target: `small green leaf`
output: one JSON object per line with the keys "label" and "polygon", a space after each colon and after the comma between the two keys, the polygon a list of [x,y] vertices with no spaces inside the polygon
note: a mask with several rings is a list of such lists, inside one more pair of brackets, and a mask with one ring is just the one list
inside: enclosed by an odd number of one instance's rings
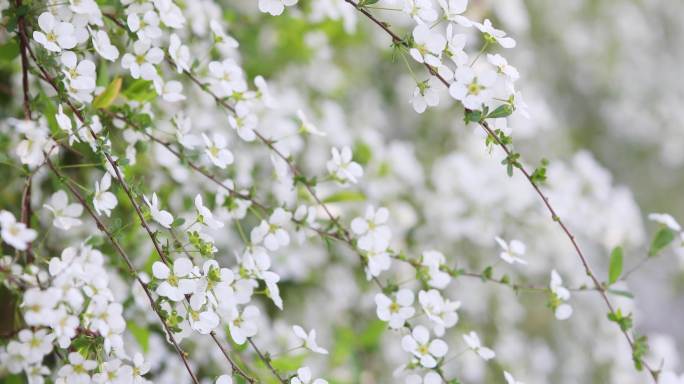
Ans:
{"label": "small green leaf", "polygon": [[130,84],[122,93],[127,99],[143,103],[147,101],[151,100],[157,96],[156,92],[151,81],[141,79],[137,79]]}
{"label": "small green leaf", "polygon": [[271,364],[276,370],[281,371],[294,371],[302,366],[303,363],[306,356],[306,354],[300,354],[293,356],[284,356],[272,359]]}
{"label": "small green leaf", "polygon": [[668,228],[664,227],[659,229],[653,238],[650,248],[649,252],[649,256],[655,256],[666,247],[674,240],[675,236],[672,230]]}
{"label": "small green leaf", "polygon": [[133,321],[129,321],[127,324],[127,328],[134,337],[145,353],[149,350],[149,342],[150,332],[148,328],[139,326]]}
{"label": "small green leaf", "polygon": [[494,118],[501,118],[506,117],[512,114],[513,110],[513,107],[509,104],[502,104],[493,111],[486,116],[487,119]]}
{"label": "small green leaf", "polygon": [[623,266],[623,251],[622,247],[618,246],[613,249],[611,253],[610,259],[609,274],[609,278],[608,280],[609,284],[613,284],[617,281],[620,276],[622,272]]}
{"label": "small green leaf", "polygon": [[615,295],[624,297],[632,299],[634,299],[634,295],[630,292],[622,290],[608,289],[607,292],[608,292]]}
{"label": "small green leaf", "polygon": [[93,104],[94,107],[100,109],[105,109],[109,107],[115,100],[118,96],[120,92],[122,84],[122,78],[118,77],[111,81],[104,91],[94,99]]}
{"label": "small green leaf", "polygon": [[323,199],[323,203],[351,202],[365,201],[365,196],[361,193],[356,191],[342,190],[327,197]]}

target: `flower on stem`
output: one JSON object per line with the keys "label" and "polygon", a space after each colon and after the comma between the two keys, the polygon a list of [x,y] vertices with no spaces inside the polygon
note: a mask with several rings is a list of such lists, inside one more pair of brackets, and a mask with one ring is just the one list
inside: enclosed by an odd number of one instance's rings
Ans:
{"label": "flower on stem", "polygon": [[263,242],[265,248],[271,251],[274,251],[289,244],[290,240],[288,232],[284,229],[285,225],[291,220],[292,215],[290,212],[278,207],[271,215],[268,221],[262,220],[260,224],[257,227],[253,228],[250,234],[250,239],[253,245],[257,245]]}
{"label": "flower on stem", "polygon": [[516,45],[516,41],[512,38],[506,36],[506,32],[497,29],[493,27],[491,22],[489,19],[485,19],[483,23],[475,22],[472,24],[485,35],[485,41],[496,42],[504,48],[514,48]]}
{"label": "flower on stem", "polygon": [[463,334],[463,338],[469,348],[476,352],[483,360],[488,361],[496,356],[495,352],[489,348],[482,346],[479,336],[473,330],[467,334]]}
{"label": "flower on stem", "polygon": [[525,265],[528,262],[520,257],[525,254],[526,248],[525,244],[518,240],[513,240],[509,243],[499,237],[495,237],[496,242],[498,243],[502,250],[502,251],[499,255],[502,260],[509,264],[513,264],[517,263]]}
{"label": "flower on stem", "polygon": [[74,27],[71,23],[58,21],[52,13],[48,12],[43,12],[38,19],[38,26],[40,27],[40,31],[33,31],[33,39],[40,44],[46,49],[53,52],[60,52],[64,49],[70,49],[76,47],[77,41],[74,35]]}
{"label": "flower on stem", "polygon": [[212,140],[202,132],[202,137],[206,145],[205,152],[207,156],[213,164],[222,169],[225,169],[227,165],[233,164],[234,158],[232,152],[227,148],[227,141],[225,137],[218,133],[214,133]]}
{"label": "flower on stem", "polygon": [[447,20],[455,22],[460,25],[466,27],[471,27],[474,23],[466,17],[462,15],[466,10],[468,4],[468,0],[437,0],[444,13],[444,16]]}
{"label": "flower on stem", "polygon": [[108,217],[111,215],[111,211],[117,206],[118,202],[116,197],[113,193],[108,191],[111,185],[111,175],[106,172],[100,182],[95,181],[95,193],[93,199],[93,205],[95,210],[99,215],[103,213]]}
{"label": "flower on stem", "polygon": [[53,224],[56,227],[64,230],[68,230],[73,227],[78,226],[83,222],[78,217],[82,214],[83,206],[78,203],[69,204],[67,195],[65,191],[61,190],[52,195],[49,200],[49,203],[44,204],[43,206],[50,211],[51,211],[54,217]]}
{"label": "flower on stem", "polygon": [[412,34],[414,42],[414,46],[409,52],[413,59],[420,63],[426,63],[434,67],[438,67],[441,63],[440,57],[443,50],[445,49],[447,41],[443,35],[430,29],[428,25],[420,24],[414,28]]}
{"label": "flower on stem", "polygon": [[197,218],[197,222],[204,224],[213,229],[218,229],[223,227],[224,223],[214,218],[212,213],[210,209],[203,205],[203,201],[202,197],[199,193],[195,198],[194,202],[198,217]]}
{"label": "flower on stem", "polygon": [[375,302],[377,307],[376,312],[379,319],[389,323],[389,327],[393,329],[399,329],[403,327],[406,321],[415,314],[415,308],[413,307],[414,295],[412,291],[408,289],[401,289],[391,298],[382,293],[375,294]]}
{"label": "flower on stem", "polygon": [[193,263],[187,258],[183,257],[175,260],[173,264],[173,271],[163,262],[158,261],[153,264],[153,276],[161,282],[155,291],[161,296],[166,297],[171,300],[177,302],[183,300],[186,294],[190,294],[194,292],[196,287],[195,281],[192,275],[193,269]]}
{"label": "flower on stem", "polygon": [[496,80],[496,74],[493,70],[487,69],[477,73],[470,66],[462,66],[457,68],[454,74],[455,80],[449,87],[449,93],[451,97],[459,101],[468,109],[475,110],[480,108],[489,101],[491,94],[490,88]]}
{"label": "flower on stem", "polygon": [[426,368],[434,368],[437,364],[437,360],[445,356],[448,351],[448,346],[442,339],[436,339],[430,340],[429,330],[423,326],[420,325],[415,327],[411,333],[411,334],[403,336],[401,343],[404,350],[411,353],[419,360],[421,365]]}
{"label": "flower on stem", "polygon": [[312,351],[313,352],[321,354],[328,354],[327,350],[321,347],[319,347],[316,341],[316,332],[314,328],[307,334],[305,330],[301,326],[295,325],[292,328],[294,333],[297,337],[303,341],[303,347]]}
{"label": "flower on stem", "polygon": [[353,155],[351,149],[347,145],[340,150],[334,147],[330,149],[332,157],[326,164],[328,171],[334,179],[338,181],[340,184],[345,185],[349,182],[356,184],[363,175],[363,168],[357,163],[352,160]]}
{"label": "flower on stem", "polygon": [[571,306],[564,302],[570,299],[570,291],[562,285],[562,279],[555,269],[551,271],[550,289],[551,291],[550,305],[555,315],[558,320],[565,320],[572,316],[573,310]]}
{"label": "flower on stem", "polygon": [[2,240],[16,249],[22,251],[27,249],[29,243],[31,243],[37,236],[37,232],[33,229],[26,227],[25,223],[17,222],[14,216],[11,212],[3,210],[4,211],[0,211],[0,223]]}
{"label": "flower on stem", "polygon": [[311,371],[309,367],[302,367],[297,370],[297,375],[291,379],[290,384],[325,384],[329,383],[325,380],[320,378],[313,379]]}
{"label": "flower on stem", "polygon": [[173,216],[169,212],[164,210],[160,210],[160,206],[158,198],[156,194],[157,193],[153,193],[152,200],[148,200],[146,196],[143,196],[145,202],[149,207],[152,218],[158,223],[165,228],[170,228],[173,221]]}

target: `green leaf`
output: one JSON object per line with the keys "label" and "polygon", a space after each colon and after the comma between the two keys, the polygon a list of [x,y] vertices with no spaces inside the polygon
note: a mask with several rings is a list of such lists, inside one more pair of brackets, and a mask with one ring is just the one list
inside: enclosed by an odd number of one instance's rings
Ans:
{"label": "green leaf", "polygon": [[93,104],[94,107],[100,109],[105,109],[109,107],[115,100],[118,96],[121,90],[122,83],[122,79],[120,77],[116,77],[115,79],[111,81],[104,91],[94,99]]}
{"label": "green leaf", "polygon": [[130,100],[137,101],[143,103],[152,99],[156,97],[156,92],[151,81],[140,79],[134,81],[123,91],[123,95]]}
{"label": "green leaf", "polygon": [[675,236],[672,230],[668,228],[664,227],[659,229],[653,238],[650,248],[649,252],[649,256],[655,256],[666,247],[674,240]]}
{"label": "green leaf", "polygon": [[634,298],[634,295],[630,292],[622,290],[608,289],[607,292],[608,292],[615,295],[624,297],[632,299]]}
{"label": "green leaf", "polygon": [[281,371],[294,371],[301,367],[307,354],[300,354],[293,356],[284,356],[272,359],[271,364],[276,370]]}
{"label": "green leaf", "polygon": [[509,104],[502,104],[493,111],[486,116],[487,119],[494,118],[501,118],[506,117],[512,114],[513,110],[513,107]]}
{"label": "green leaf", "polygon": [[363,166],[365,166],[372,158],[372,150],[369,145],[362,141],[356,141],[353,150],[353,160]]}
{"label": "green leaf", "polygon": [[365,195],[357,191],[342,190],[327,197],[323,199],[323,203],[351,202],[365,201]]}
{"label": "green leaf", "polygon": [[622,247],[618,246],[612,250],[610,258],[609,275],[608,283],[613,284],[617,281],[620,276],[622,272],[623,266],[623,251]]}
{"label": "green leaf", "polygon": [[130,332],[136,340],[140,345],[146,354],[149,349],[149,342],[150,332],[148,328],[139,326],[134,322],[130,321],[127,323],[127,327]]}
{"label": "green leaf", "polygon": [[369,349],[377,347],[379,345],[380,339],[387,328],[387,324],[383,321],[379,320],[373,320],[363,332],[359,335],[358,340],[358,345],[364,348]]}

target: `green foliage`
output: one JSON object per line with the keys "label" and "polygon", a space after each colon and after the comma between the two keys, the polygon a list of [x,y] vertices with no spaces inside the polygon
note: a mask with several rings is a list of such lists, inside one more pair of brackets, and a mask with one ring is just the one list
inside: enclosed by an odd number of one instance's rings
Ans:
{"label": "green foliage", "polygon": [[153,99],[157,96],[156,92],[151,81],[141,79],[137,79],[128,85],[122,93],[123,96],[130,100],[139,102],[144,103]]}
{"label": "green foliage", "polygon": [[506,158],[501,161],[501,164],[506,165],[507,173],[508,177],[512,177],[514,168],[520,168],[521,166],[520,162],[519,161],[521,155],[520,154],[515,152],[512,152],[506,156]]}
{"label": "green foliage", "polygon": [[675,237],[675,235],[673,231],[666,227],[662,227],[657,231],[652,240],[649,252],[649,256],[655,256],[659,253],[673,241]]}
{"label": "green foliage", "polygon": [[149,349],[149,342],[150,332],[149,327],[145,326],[142,327],[137,325],[135,322],[127,321],[127,327],[128,331],[132,334],[135,339],[142,348],[144,353],[147,353]]}
{"label": "green foliage", "polygon": [[614,284],[618,280],[622,272],[623,268],[623,248],[618,246],[613,249],[610,258],[609,273],[608,284]]}
{"label": "green foliage", "polygon": [[297,355],[288,355],[275,358],[271,359],[271,364],[276,370],[281,371],[294,371],[303,365],[305,359],[307,355],[305,354],[301,354]]}
{"label": "green foliage", "polygon": [[372,158],[372,150],[369,145],[362,141],[356,141],[353,148],[353,160],[363,166],[369,163]]}
{"label": "green foliage", "polygon": [[621,330],[626,331],[632,328],[633,324],[632,314],[623,315],[619,307],[615,312],[607,314],[609,320],[618,324]]}
{"label": "green foliage", "polygon": [[503,118],[508,116],[511,115],[514,110],[513,106],[510,104],[502,104],[493,111],[488,114],[487,113],[486,119],[499,118]]}
{"label": "green foliage", "polygon": [[353,202],[365,201],[365,195],[360,192],[356,191],[348,190],[341,190],[336,192],[323,199],[323,203]]}
{"label": "green foliage", "polygon": [[542,159],[541,161],[541,165],[534,170],[530,177],[535,184],[543,184],[546,182],[547,178],[547,167],[549,163],[547,159]]}
{"label": "green foliage", "polygon": [[649,349],[647,336],[638,336],[640,337],[635,337],[632,356],[635,368],[639,371],[643,370],[643,365],[642,361],[644,356],[645,356]]}
{"label": "green foliage", "polygon": [[104,91],[94,99],[93,103],[93,107],[100,109],[106,109],[115,101],[119,94],[121,89],[122,83],[122,79],[119,77],[117,77],[109,83]]}

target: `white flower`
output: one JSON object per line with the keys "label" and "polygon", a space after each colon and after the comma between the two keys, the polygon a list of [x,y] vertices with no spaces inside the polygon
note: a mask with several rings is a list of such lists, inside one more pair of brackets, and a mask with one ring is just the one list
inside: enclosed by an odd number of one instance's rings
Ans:
{"label": "white flower", "polygon": [[519,263],[524,265],[528,262],[520,257],[525,254],[526,248],[525,244],[518,240],[513,240],[509,243],[499,237],[495,237],[496,241],[502,249],[502,251],[499,256],[507,263],[512,264]]}
{"label": "white flower", "polygon": [[212,163],[220,168],[225,169],[227,165],[232,164],[234,160],[232,152],[226,148],[227,144],[226,138],[222,134],[216,133],[213,136],[213,140],[211,139],[202,132],[202,136],[206,146],[205,152]]}
{"label": "white flower", "polygon": [[[446,48],[445,53],[457,66],[462,66],[468,63],[468,56],[464,50],[466,43],[466,34],[461,34],[455,33],[453,24],[448,24],[446,31],[446,36],[447,44]],[[452,77],[451,75],[446,77]]]}
{"label": "white flower", "polygon": [[43,206],[52,212],[54,216],[53,225],[56,227],[64,230],[68,230],[72,227],[80,225],[82,222],[78,217],[82,214],[83,206],[78,203],[69,204],[67,195],[65,191],[61,190],[51,195],[49,202]]}
{"label": "white flower", "polygon": [[146,12],[141,20],[137,13],[132,13],[128,15],[127,22],[129,28],[132,32],[137,33],[138,38],[141,40],[154,40],[162,36],[162,32],[159,26],[159,18],[156,12],[151,10]]}
{"label": "white flower", "polygon": [[132,77],[136,79],[141,78],[147,80],[155,80],[159,77],[155,65],[161,63],[164,57],[164,54],[162,50],[156,47],[152,47],[149,40],[138,40],[133,45],[133,54],[127,52],[123,57],[121,63],[122,67],[129,70]]}
{"label": "white flower", "polygon": [[162,226],[166,228],[170,228],[174,220],[172,215],[167,211],[159,209],[159,202],[156,193],[153,193],[151,203],[147,198],[147,197],[143,195],[145,203],[149,206],[151,215],[154,220]]}
{"label": "white flower", "polygon": [[171,28],[178,29],[182,28],[184,25],[186,20],[180,8],[171,0],[154,0],[154,4],[159,13],[159,16],[162,22],[167,26]]}
{"label": "white flower", "polygon": [[134,384],[144,384],[149,382],[142,376],[149,372],[150,368],[150,364],[144,361],[144,356],[140,353],[135,353],[133,361],[134,367],[133,374]]}
{"label": "white flower", "polygon": [[173,301],[181,301],[186,294],[190,294],[195,291],[196,285],[192,275],[193,267],[193,263],[187,258],[183,257],[175,260],[173,264],[173,272],[165,263],[157,261],[153,265],[153,276],[157,279],[162,281],[155,291],[160,295],[166,297]]}
{"label": "white flower", "polygon": [[327,384],[327,381],[319,378],[312,380],[312,375],[311,371],[309,367],[302,367],[297,370],[297,375],[291,379],[290,384]]}
{"label": "white flower", "polygon": [[300,132],[315,135],[322,136],[326,136],[326,132],[320,131],[308,118],[301,109],[297,111],[297,116],[301,123],[299,128]]}
{"label": "white flower", "polygon": [[519,78],[519,74],[518,70],[514,67],[508,64],[507,60],[502,56],[498,54],[487,54],[487,58],[488,62],[497,68],[497,73],[504,75],[507,79],[511,81],[515,81]]}
{"label": "white flower", "polygon": [[245,307],[242,313],[235,307],[231,308],[226,317],[229,325],[229,330],[232,337],[236,344],[240,345],[244,344],[247,338],[257,335],[257,324],[259,313],[259,309],[251,304],[249,306]]}
{"label": "white flower", "polygon": [[26,164],[30,168],[34,168],[42,164],[45,159],[44,151],[50,150],[51,140],[48,139],[46,131],[39,127],[35,127],[25,133],[25,139],[20,141],[16,148],[16,153],[19,157],[22,164]]}
{"label": "white flower", "polygon": [[481,358],[487,361],[495,357],[496,355],[494,351],[486,347],[482,346],[478,335],[473,330],[469,333],[463,335],[463,339],[464,339],[469,348],[476,352]]}
{"label": "white flower", "polygon": [[509,372],[505,371],[504,372],[504,377],[506,381],[507,384],[524,384],[523,382],[519,381],[516,380]]}
{"label": "white flower", "polygon": [[389,242],[391,238],[391,230],[386,224],[389,218],[389,211],[383,207],[376,209],[372,206],[367,206],[364,217],[358,217],[352,220],[351,225],[351,229],[355,234],[360,236],[357,243],[360,249],[368,251],[372,251],[385,250],[389,246]]}
{"label": "white flower", "polygon": [[239,42],[234,38],[225,33],[224,29],[222,24],[215,19],[212,19],[209,24],[211,30],[213,34],[214,39],[214,43],[220,48],[226,50],[233,49],[239,47]]}
{"label": "white flower", "polygon": [[423,378],[416,374],[407,375],[405,383],[408,384],[442,384],[443,381],[439,374],[434,371],[428,371]]}
{"label": "white flower", "polygon": [[455,99],[461,101],[465,108],[472,109],[480,109],[482,105],[489,101],[491,92],[490,88],[496,80],[496,73],[488,69],[476,74],[474,70],[468,66],[462,66],[457,68],[454,74],[456,80],[449,86],[449,94]]}
{"label": "white flower", "polygon": [[418,24],[414,29],[412,33],[415,45],[409,52],[413,59],[420,63],[426,63],[434,67],[438,67],[441,63],[440,59],[442,51],[445,49],[447,41],[443,35],[430,29],[428,25],[422,24]]}
{"label": "white flower", "polygon": [[301,326],[295,325],[292,328],[297,338],[301,339],[303,342],[303,347],[312,351],[313,352],[323,354],[328,354],[327,350],[318,346],[316,340],[316,332],[314,328],[307,334],[305,330]]}
{"label": "white flower", "polygon": [[199,216],[197,220],[201,223],[205,224],[213,229],[218,229],[223,227],[225,225],[220,221],[214,219],[212,212],[208,208],[203,205],[203,201],[202,196],[200,194],[196,195],[196,196],[194,201],[198,216]]}
{"label": "white flower", "polygon": [[76,47],[77,41],[74,32],[74,27],[71,23],[57,21],[52,13],[48,12],[43,12],[38,19],[38,24],[41,30],[41,31],[33,31],[33,38],[46,49],[53,52],[61,52],[62,49],[70,49]]}
{"label": "white flower", "polygon": [[404,325],[406,320],[410,318],[415,314],[415,310],[413,306],[414,299],[414,295],[412,291],[408,289],[400,289],[392,299],[381,293],[376,294],[375,298],[375,302],[377,306],[376,312],[379,319],[389,323],[390,328],[395,329],[400,329]]}
{"label": "white flower", "polygon": [[553,295],[551,305],[555,315],[558,320],[565,320],[572,316],[573,310],[571,306],[563,302],[569,300],[570,296],[570,291],[562,285],[562,279],[555,269],[551,271],[550,289]]}
{"label": "white flower", "polygon": [[119,52],[118,48],[111,43],[109,36],[105,30],[99,30],[95,32],[91,31],[92,43],[94,48],[103,59],[110,61],[115,61],[119,56]]}
{"label": "white flower", "polygon": [[220,321],[219,317],[213,310],[209,309],[200,312],[196,312],[194,307],[191,311],[190,322],[192,328],[196,331],[201,334],[209,334],[219,325]]}
{"label": "white flower", "polygon": [[29,363],[38,363],[42,362],[44,356],[50,353],[53,349],[53,345],[52,343],[55,338],[54,334],[48,334],[48,330],[42,329],[34,331],[27,329],[23,329],[18,334],[18,340],[22,343],[23,349],[22,353],[26,358]]}
{"label": "white flower", "polygon": [[93,205],[98,215],[104,213],[108,218],[110,215],[112,210],[117,206],[118,202],[116,196],[107,190],[111,187],[111,175],[106,172],[100,182],[95,181],[95,193],[93,199]]}
{"label": "white flower", "polygon": [[[366,251],[365,255],[367,259],[366,273],[368,281],[373,277],[379,276],[382,272],[390,269],[391,265],[391,258],[387,250],[387,244],[384,242],[377,242],[369,245],[370,249],[363,249]],[[358,247],[362,249],[361,246]]]}
{"label": "white flower", "polygon": [[434,10],[433,5],[431,0],[403,0],[404,2],[403,12],[404,12],[413,17],[419,24],[430,23],[436,21],[438,17],[438,14],[436,10]]}
{"label": "white flower", "polygon": [[70,51],[66,51],[61,55],[60,59],[64,67],[63,72],[70,81],[69,82],[70,87],[80,91],[84,91],[89,92],[94,90],[96,85],[96,66],[92,61],[85,59],[79,62],[76,54]]}
{"label": "white flower", "polygon": [[437,0],[441,8],[442,8],[446,19],[450,21],[453,21],[465,27],[469,27],[472,26],[473,22],[469,20],[469,19],[462,15],[465,11],[468,4],[468,0]]}
{"label": "white flower", "polygon": [[258,0],[258,7],[260,11],[264,13],[268,13],[273,16],[277,16],[283,13],[285,7],[295,5],[299,0]]}
{"label": "white flower", "polygon": [[225,374],[218,377],[215,383],[216,384],[233,384],[233,381],[230,375]]}
{"label": "white flower", "polygon": [[263,280],[266,285],[266,294],[274,303],[281,311],[283,308],[283,302],[281,297],[279,288],[277,284],[280,280],[280,276],[274,272],[270,271],[264,271],[263,274]]}
{"label": "white flower", "polygon": [[175,102],[187,99],[182,93],[183,89],[182,83],[175,81],[169,81],[165,83],[162,88],[160,93],[165,101],[170,102]]}
{"label": "white flower", "polygon": [[33,241],[37,237],[37,233],[34,229],[27,228],[25,224],[21,222],[17,222],[14,216],[11,212],[4,210],[0,211],[0,227],[2,227],[1,234],[3,241],[18,250],[26,250],[29,243]]}
{"label": "white flower", "polygon": [[341,151],[334,147],[331,150],[332,158],[326,164],[328,170],[332,177],[342,184],[344,184],[348,181],[353,183],[357,183],[359,178],[363,176],[363,170],[361,166],[352,160],[352,151],[348,146],[344,146]]}
{"label": "white flower", "polygon": [[418,83],[414,90],[413,95],[410,101],[414,109],[418,114],[422,113],[426,110],[428,106],[431,107],[437,106],[439,103],[439,97],[437,93],[428,82]]}
{"label": "white flower", "polygon": [[247,87],[241,67],[232,59],[227,59],[221,62],[215,61],[210,62],[208,66],[209,71],[212,78],[212,91],[220,97],[232,96],[233,92],[245,92]]}
{"label": "white flower", "polygon": [[239,137],[243,140],[250,142],[256,138],[256,133],[253,131],[257,124],[257,118],[255,114],[251,112],[245,103],[239,103],[235,109],[235,115],[229,115],[229,123],[237,132]]}
{"label": "white flower", "polygon": [[446,258],[441,252],[433,250],[429,250],[422,253],[422,264],[428,268],[428,273],[429,277],[428,284],[432,287],[439,289],[444,289],[451,282],[451,276],[446,272],[441,270],[441,266],[446,263]]}
{"label": "white flower", "polygon": [[674,231],[681,231],[682,229],[680,225],[672,215],[664,213],[650,213],[647,218],[650,220],[666,226],[670,229]]}
{"label": "white flower", "polygon": [[412,333],[403,337],[401,343],[404,350],[413,354],[419,360],[421,365],[426,368],[434,368],[437,364],[437,360],[445,356],[448,351],[448,346],[442,339],[436,339],[430,340],[429,331],[423,326],[419,325],[414,328]]}
{"label": "white flower", "polygon": [[96,383],[108,384],[110,383],[114,384],[133,383],[133,369],[131,366],[122,364],[120,359],[113,359],[102,363],[100,373],[93,374],[93,382]]}
{"label": "white flower", "polygon": [[268,221],[262,220],[259,226],[253,228],[250,234],[250,239],[253,245],[259,244],[263,241],[265,248],[271,251],[274,251],[281,247],[289,245],[290,240],[288,232],[283,227],[291,220],[292,216],[290,212],[278,207],[271,215]]}
{"label": "white flower", "polygon": [[79,352],[71,352],[68,356],[69,363],[61,367],[58,372],[58,376],[63,378],[70,384],[88,384],[91,382],[91,378],[88,372],[95,369],[98,365],[96,361],[92,360],[86,360]]}
{"label": "white flower", "polygon": [[190,54],[189,48],[185,45],[183,45],[179,37],[175,33],[170,36],[169,46],[168,50],[169,54],[176,65],[177,71],[178,73],[182,73],[184,71],[189,71],[191,59]]}
{"label": "white flower", "polygon": [[504,48],[512,48],[516,46],[516,43],[514,39],[509,37],[506,37],[506,33],[493,27],[491,22],[489,19],[485,19],[483,23],[474,22],[473,25],[484,34],[486,39],[495,41]]}
{"label": "white flower", "polygon": [[428,291],[419,291],[419,301],[428,318],[435,323],[434,329],[435,335],[442,336],[447,328],[451,328],[458,322],[459,318],[457,311],[462,304],[458,301],[453,302],[442,297],[439,291],[432,289]]}

